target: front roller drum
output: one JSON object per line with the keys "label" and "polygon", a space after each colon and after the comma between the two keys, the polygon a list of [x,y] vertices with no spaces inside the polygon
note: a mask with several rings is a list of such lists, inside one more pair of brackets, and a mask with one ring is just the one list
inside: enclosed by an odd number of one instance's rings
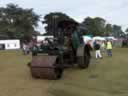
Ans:
{"label": "front roller drum", "polygon": [[63,68],[57,66],[56,62],[57,56],[49,56],[45,55],[47,56],[40,55],[38,56],[33,56],[31,66],[30,65],[32,77],[37,78],[47,79],[52,80],[60,79],[62,77],[63,73]]}
{"label": "front roller drum", "polygon": [[86,46],[81,46],[83,45],[79,46],[78,50],[77,51],[77,62],[79,67],[83,69],[85,69],[89,67],[90,60],[89,56],[85,53],[86,51],[84,47]]}

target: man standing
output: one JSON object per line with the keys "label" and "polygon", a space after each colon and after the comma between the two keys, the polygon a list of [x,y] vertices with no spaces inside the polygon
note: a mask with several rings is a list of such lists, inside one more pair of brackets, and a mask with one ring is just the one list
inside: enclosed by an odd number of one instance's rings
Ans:
{"label": "man standing", "polygon": [[112,42],[111,44],[110,40],[107,41],[107,46],[106,47],[108,56],[112,56]]}
{"label": "man standing", "polygon": [[100,45],[98,41],[97,41],[95,45],[96,55],[96,59],[99,58],[103,59],[102,58],[102,57],[100,49]]}
{"label": "man standing", "polygon": [[106,48],[105,41],[102,41],[101,46],[101,50],[102,54],[105,54],[106,50],[105,52]]}
{"label": "man standing", "polygon": [[71,36],[72,47],[74,56],[74,62],[76,62],[77,58],[76,53],[77,55],[77,48],[79,47],[80,43],[79,37],[77,32],[74,28],[72,35]]}

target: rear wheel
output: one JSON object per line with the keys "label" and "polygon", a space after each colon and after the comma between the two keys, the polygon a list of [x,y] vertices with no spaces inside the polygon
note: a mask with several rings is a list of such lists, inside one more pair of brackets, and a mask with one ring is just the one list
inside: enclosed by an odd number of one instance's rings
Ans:
{"label": "rear wheel", "polygon": [[77,61],[79,68],[85,69],[89,67],[90,59],[90,58],[86,53],[86,51],[84,47],[86,46],[81,46],[78,48],[77,55]]}
{"label": "rear wheel", "polygon": [[37,52],[32,52],[32,56],[37,56]]}
{"label": "rear wheel", "polygon": [[55,68],[55,79],[57,80],[61,78],[63,74],[63,69],[61,68]]}
{"label": "rear wheel", "polygon": [[62,61],[63,57],[62,59],[61,56],[60,57],[56,59],[55,70],[55,80],[56,80],[60,79],[63,75],[64,68],[63,65],[63,59]]}

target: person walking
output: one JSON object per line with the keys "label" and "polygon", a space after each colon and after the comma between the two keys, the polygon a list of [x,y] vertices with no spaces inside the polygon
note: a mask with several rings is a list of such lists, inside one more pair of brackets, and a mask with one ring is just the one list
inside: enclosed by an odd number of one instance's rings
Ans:
{"label": "person walking", "polygon": [[88,43],[85,44],[85,49],[83,50],[86,50],[85,55],[86,53],[89,57],[90,59],[91,57],[91,53],[90,53],[92,50],[93,49],[91,45],[91,41],[90,40],[86,42]]}
{"label": "person walking", "polygon": [[112,55],[112,44],[110,40],[109,41],[108,39],[106,48],[107,52],[107,55],[111,57]]}
{"label": "person walking", "polygon": [[26,55],[26,47],[27,47],[25,43],[24,42],[22,46],[23,52],[23,54]]}
{"label": "person walking", "polygon": [[101,50],[102,54],[105,54],[106,50],[105,52],[106,48],[105,41],[102,41],[101,46]]}
{"label": "person walking", "polygon": [[76,57],[77,53],[77,48],[79,47],[80,43],[80,41],[77,30],[76,29],[75,27],[73,30],[73,32],[71,36],[71,40],[72,44],[71,43],[72,47],[74,56],[73,55],[74,61],[75,63],[77,60],[77,55]]}
{"label": "person walking", "polygon": [[95,48],[96,52],[95,50],[96,58],[96,59],[101,58],[102,60],[102,57],[100,49],[100,45],[98,41],[97,41],[95,45]]}

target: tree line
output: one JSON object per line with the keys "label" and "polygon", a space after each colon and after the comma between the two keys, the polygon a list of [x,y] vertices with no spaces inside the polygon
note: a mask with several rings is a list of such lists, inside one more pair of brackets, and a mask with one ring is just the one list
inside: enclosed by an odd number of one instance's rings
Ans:
{"label": "tree line", "polygon": [[[90,18],[92,17],[86,17],[83,21],[78,24],[82,25],[82,29],[84,30],[82,30],[84,35],[102,36],[114,36],[119,38],[120,37],[125,37],[126,35],[123,31],[121,26],[119,25],[114,24],[114,25],[109,23],[105,23],[108,22],[104,19],[100,17]],[[76,22],[74,19],[63,13],[59,12],[53,12],[55,13],[50,13],[45,16],[44,19],[43,23],[47,24],[46,25],[45,30],[46,30],[46,34],[52,34],[54,31],[54,29],[57,33],[57,23],[58,25],[59,21],[64,20],[72,20]],[[125,31],[128,32],[128,29]]]}
{"label": "tree line", "polygon": [[19,5],[12,4],[8,4],[7,7],[3,8],[5,7],[0,7],[0,36],[1,38],[14,39],[26,40],[28,41],[33,37],[31,36],[35,35],[39,33],[35,30],[35,26],[36,27],[38,26],[38,22],[40,18],[40,16],[35,13],[34,13],[33,9],[24,9],[18,6]]}
{"label": "tree line", "polygon": [[[40,15],[36,14],[33,10],[34,9],[26,9],[22,8],[17,5],[13,4],[7,4],[7,6],[5,7],[0,7],[0,39],[17,39],[24,40],[28,41],[32,39],[32,37],[40,34],[41,33],[35,30],[38,25],[38,23],[40,20]],[[82,27],[84,29],[80,29],[82,30],[84,35],[89,35],[98,36],[96,35],[103,36],[110,36],[121,37],[125,37],[127,36],[122,30],[121,26],[117,25],[113,25],[109,23],[105,23],[108,22],[104,19],[100,17],[96,17],[94,18],[90,17],[86,17],[83,21],[79,23]],[[73,18],[64,13],[60,12],[53,12],[49,13],[44,16],[44,21],[43,19],[42,24],[46,24],[45,28],[46,32],[44,35],[52,35],[56,32],[58,32],[58,26],[57,26],[60,21],[67,20],[71,20],[76,22]],[[126,32],[128,32],[128,29],[126,29]]]}

